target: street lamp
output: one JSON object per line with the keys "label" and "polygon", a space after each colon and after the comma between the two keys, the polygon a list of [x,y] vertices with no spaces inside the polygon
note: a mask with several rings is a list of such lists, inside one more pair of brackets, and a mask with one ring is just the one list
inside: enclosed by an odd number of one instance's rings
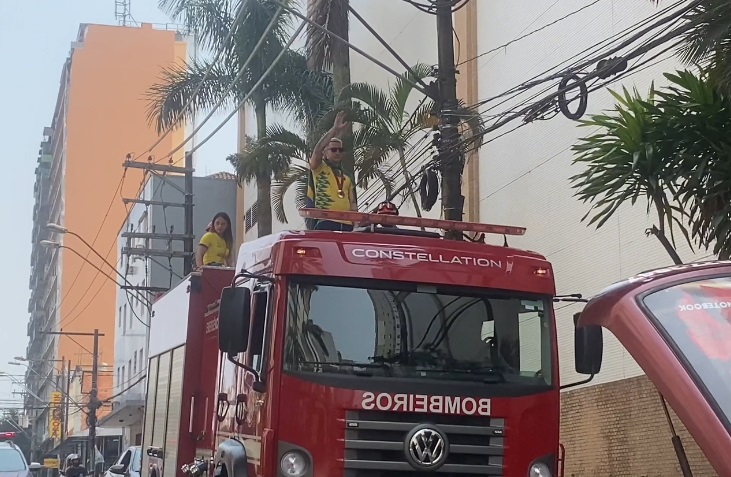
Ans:
{"label": "street lamp", "polygon": [[16,384],[17,384],[26,390],[31,396],[35,398],[41,402],[45,403],[46,401],[38,396],[33,392],[22,382],[17,379],[12,375],[8,373],[1,371],[0,372],[0,376],[4,376],[7,377]]}
{"label": "street lamp", "polygon": [[[72,252],[110,280],[120,287],[124,286],[116,281],[117,280],[98,266],[90,261],[73,248],[60,244],[60,243],[48,240],[41,240],[40,245],[44,247],[56,249],[66,249]],[[114,267],[105,260],[95,251],[99,257],[101,257],[108,266],[113,269],[118,276],[123,280],[123,283],[132,288],[133,286],[124,275],[123,275]],[[143,296],[137,293],[138,298],[149,305],[149,301]]]}
{"label": "street lamp", "polygon": [[[47,240],[41,240],[40,245],[47,248],[58,249],[62,248],[68,250],[72,252],[80,258],[88,263],[98,271],[114,282],[119,286],[121,286],[113,277],[96,265],[91,262],[73,248],[63,245],[53,241]],[[117,271],[118,275],[120,273]]]}
{"label": "street lamp", "polygon": [[[54,223],[50,223],[45,227],[49,230],[61,234],[68,234],[78,238],[86,246],[105,264],[110,268],[114,270],[117,275],[122,279],[125,285],[132,287],[134,286],[128,281],[127,277],[120,273],[116,266],[113,265],[97,251],[84,239],[79,234],[70,231],[66,228],[60,225]],[[73,252],[82,259],[119,286],[122,286],[113,278],[74,249],[56,242],[49,240],[42,240],[39,245],[50,248],[65,248]],[[140,300],[150,305],[149,300],[137,292],[136,294]]]}
{"label": "street lamp", "polygon": [[71,235],[77,238],[85,245],[101,260],[108,266],[116,271],[116,267],[109,263],[106,258],[101,255],[97,250],[82,237],[78,234],[74,232],[70,231],[66,228],[58,224],[50,223],[45,226],[50,231],[60,234],[66,234]]}

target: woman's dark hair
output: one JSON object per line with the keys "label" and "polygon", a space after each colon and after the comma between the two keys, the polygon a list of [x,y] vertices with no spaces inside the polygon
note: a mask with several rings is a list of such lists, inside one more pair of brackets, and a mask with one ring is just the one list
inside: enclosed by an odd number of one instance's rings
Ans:
{"label": "woman's dark hair", "polygon": [[223,212],[220,212],[215,215],[211,221],[211,232],[215,232],[215,222],[218,217],[223,218],[227,223],[227,227],[223,235],[223,237],[230,251],[232,251],[233,244],[232,223],[227,213]]}

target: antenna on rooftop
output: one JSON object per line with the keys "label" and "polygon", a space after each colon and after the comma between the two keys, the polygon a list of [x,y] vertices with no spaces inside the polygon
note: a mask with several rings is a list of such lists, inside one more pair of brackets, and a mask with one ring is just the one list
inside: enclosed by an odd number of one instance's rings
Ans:
{"label": "antenna on rooftop", "polygon": [[121,26],[126,26],[132,24],[132,19],[131,15],[130,6],[131,0],[115,0],[115,17]]}

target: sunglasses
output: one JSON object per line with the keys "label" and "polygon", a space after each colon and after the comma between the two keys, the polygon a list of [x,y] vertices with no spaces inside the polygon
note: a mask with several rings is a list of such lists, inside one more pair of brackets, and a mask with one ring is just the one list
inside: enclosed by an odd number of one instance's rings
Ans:
{"label": "sunglasses", "polygon": [[334,152],[342,153],[344,150],[344,148],[330,148],[329,151],[336,153]]}

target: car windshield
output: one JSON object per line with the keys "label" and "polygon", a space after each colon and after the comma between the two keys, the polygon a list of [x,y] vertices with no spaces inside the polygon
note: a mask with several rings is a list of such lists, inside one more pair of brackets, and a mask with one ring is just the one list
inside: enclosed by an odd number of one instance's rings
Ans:
{"label": "car windshield", "polygon": [[10,448],[0,449],[0,472],[20,472],[26,470],[26,463],[23,456],[20,451]]}
{"label": "car windshield", "polygon": [[489,294],[485,292],[460,293],[431,286],[400,286],[371,282],[364,286],[340,286],[294,282],[289,286],[287,336],[284,367],[290,371],[384,377],[453,380],[487,383],[515,383],[546,386],[552,384],[552,342],[550,302],[548,297],[528,297],[517,294]]}
{"label": "car windshield", "polygon": [[731,342],[731,277],[722,277],[688,282],[666,288],[648,295],[643,300],[644,305],[658,324],[666,333],[675,349],[694,372],[701,390],[721,414],[722,421],[731,422]]}

